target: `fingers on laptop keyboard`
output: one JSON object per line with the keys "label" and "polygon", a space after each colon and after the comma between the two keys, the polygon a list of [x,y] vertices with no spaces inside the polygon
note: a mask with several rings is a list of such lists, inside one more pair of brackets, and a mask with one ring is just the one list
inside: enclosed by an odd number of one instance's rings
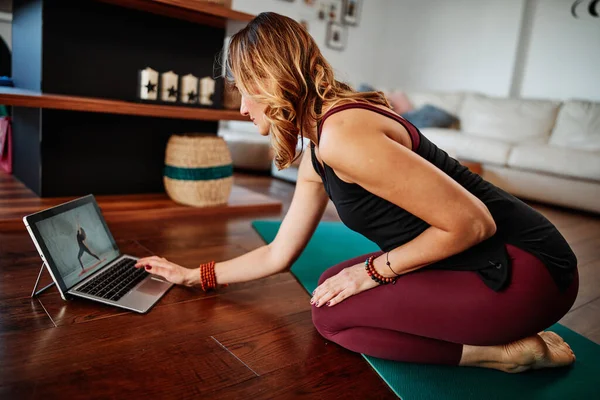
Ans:
{"label": "fingers on laptop keyboard", "polygon": [[148,265],[152,262],[161,261],[166,261],[166,259],[161,257],[155,256],[150,256],[152,257],[147,257],[138,259],[135,265],[136,268],[144,267]]}
{"label": "fingers on laptop keyboard", "polygon": [[[154,274],[158,274],[163,275],[169,268],[171,263],[169,263],[166,259],[162,258],[147,258],[149,259],[140,260],[135,266],[139,268],[143,267],[148,271]],[[139,267],[138,266],[139,263]]]}

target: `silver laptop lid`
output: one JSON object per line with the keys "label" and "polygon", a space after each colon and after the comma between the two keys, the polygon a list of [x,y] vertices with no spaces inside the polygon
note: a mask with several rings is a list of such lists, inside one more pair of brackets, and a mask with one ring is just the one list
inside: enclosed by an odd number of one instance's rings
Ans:
{"label": "silver laptop lid", "polygon": [[25,217],[24,221],[43,258],[50,269],[55,280],[60,289],[64,293],[120,256],[120,251],[103,217],[100,209],[93,195],[89,195]]}

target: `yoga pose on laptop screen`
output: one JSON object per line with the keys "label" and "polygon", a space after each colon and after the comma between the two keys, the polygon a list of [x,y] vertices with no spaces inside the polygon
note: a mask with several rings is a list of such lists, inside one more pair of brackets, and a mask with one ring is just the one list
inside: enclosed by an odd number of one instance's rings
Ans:
{"label": "yoga pose on laptop screen", "polygon": [[[80,281],[102,266],[105,261],[114,257],[116,253],[107,234],[102,227],[102,224],[92,204],[88,204],[76,209],[36,222],[36,226],[42,237],[49,253],[57,265],[58,271],[67,286],[71,286]],[[82,224],[88,227],[87,232],[82,228]],[[96,251],[90,251],[90,247]]]}
{"label": "yoga pose on laptop screen", "polygon": [[76,234],[76,238],[79,246],[78,259],[80,265],[83,273],[86,270],[82,261],[82,256],[87,253],[94,258],[98,260],[98,264],[101,262],[100,258],[90,250],[86,242],[87,235],[84,229],[80,225],[78,219],[77,224],[78,226]]}
{"label": "yoga pose on laptop screen", "polygon": [[274,242],[232,260],[202,263],[199,268],[185,268],[158,257],[144,258],[136,264],[177,284],[213,289],[219,285],[261,278],[289,269],[311,238],[330,198],[344,224],[376,243],[382,250],[337,264],[324,273],[311,299],[315,328],[327,339],[353,351],[377,357],[408,362],[485,367],[510,372],[570,365],[576,358],[568,345],[556,333],[543,331],[567,314],[578,293],[577,259],[560,232],[539,212],[473,173],[427,139],[416,127],[393,111],[382,92],[358,92],[334,78],[333,71],[313,39],[297,21],[274,13],[262,13],[230,39],[226,69],[242,95],[241,113],[251,118],[261,135],[271,135],[277,167],[286,169],[295,159],[298,139],[311,144],[302,157],[293,201]]}

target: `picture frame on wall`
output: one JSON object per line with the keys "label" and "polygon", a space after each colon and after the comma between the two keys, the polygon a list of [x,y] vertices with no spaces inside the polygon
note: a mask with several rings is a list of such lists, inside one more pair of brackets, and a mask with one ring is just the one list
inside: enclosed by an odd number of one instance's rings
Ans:
{"label": "picture frame on wall", "polygon": [[362,4],[362,0],[344,0],[342,16],[342,21],[345,25],[356,26],[358,25],[359,21]]}
{"label": "picture frame on wall", "polygon": [[325,6],[325,20],[329,22],[337,23],[341,24],[343,22],[342,17],[344,10],[344,0],[330,0],[323,3]]}
{"label": "picture frame on wall", "polygon": [[342,24],[334,22],[329,22],[327,26],[326,45],[328,47],[335,50],[344,50],[346,46],[347,42],[347,38],[348,34],[347,27]]}
{"label": "picture frame on wall", "polygon": [[326,4],[322,3],[319,5],[319,9],[317,15],[319,20],[324,21],[326,20],[326,12],[327,8]]}

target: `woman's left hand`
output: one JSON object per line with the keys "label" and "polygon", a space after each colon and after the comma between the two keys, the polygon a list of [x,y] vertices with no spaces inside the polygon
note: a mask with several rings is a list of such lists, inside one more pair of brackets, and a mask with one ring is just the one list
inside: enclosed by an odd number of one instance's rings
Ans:
{"label": "woman's left hand", "polygon": [[361,292],[379,286],[376,282],[372,280],[365,269],[364,262],[344,269],[337,274],[329,278],[316,288],[311,299],[311,303],[318,307],[325,305],[332,306],[338,304],[347,298]]}

